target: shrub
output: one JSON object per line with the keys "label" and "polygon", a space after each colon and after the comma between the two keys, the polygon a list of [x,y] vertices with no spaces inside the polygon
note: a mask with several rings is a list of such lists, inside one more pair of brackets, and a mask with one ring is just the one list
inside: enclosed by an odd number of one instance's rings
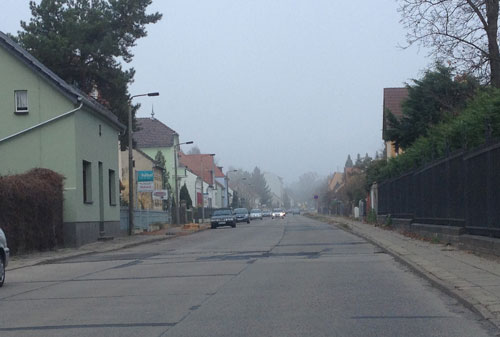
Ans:
{"label": "shrub", "polygon": [[372,169],[373,173],[368,177],[367,186],[376,181],[380,182],[384,180],[399,176],[413,169],[420,167],[427,163],[445,156],[450,152],[457,150],[477,147],[485,143],[488,135],[492,138],[500,138],[500,89],[487,88],[480,91],[467,105],[460,115],[451,117],[429,129],[426,136],[419,137],[403,154],[389,160],[386,164],[382,163]]}
{"label": "shrub", "polygon": [[377,222],[377,214],[376,212],[372,207],[368,213],[367,218],[366,218],[368,223],[376,224]]}
{"label": "shrub", "polygon": [[0,226],[4,231],[7,237],[9,247],[13,254],[37,250],[41,251],[50,249],[63,244],[63,220],[62,216],[63,208],[63,176],[50,170],[37,168],[23,174],[0,177]]}
{"label": "shrub", "polygon": [[388,227],[392,227],[392,218],[391,214],[388,214],[385,222],[385,226]]}

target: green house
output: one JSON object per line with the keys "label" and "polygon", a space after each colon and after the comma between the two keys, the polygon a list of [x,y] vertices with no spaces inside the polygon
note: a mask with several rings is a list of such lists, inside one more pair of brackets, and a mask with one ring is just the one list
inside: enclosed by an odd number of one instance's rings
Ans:
{"label": "green house", "polygon": [[36,167],[48,168],[65,176],[63,217],[65,245],[76,246],[97,240],[102,235],[120,236],[120,217],[118,167],[118,135],[125,128],[113,114],[95,100],[65,82],[0,31],[0,175],[21,173]]}
{"label": "green house", "polygon": [[[170,175],[169,180],[170,186],[175,189],[174,184],[175,179],[174,174],[175,169],[174,146],[178,152],[179,137],[178,133],[157,119],[152,117],[150,118],[137,118],[137,128],[138,130],[133,133],[134,140],[138,149],[142,150],[145,153],[152,158],[154,159],[159,150],[163,155],[165,159],[165,168]],[[179,162],[178,164],[178,171],[179,169]]]}

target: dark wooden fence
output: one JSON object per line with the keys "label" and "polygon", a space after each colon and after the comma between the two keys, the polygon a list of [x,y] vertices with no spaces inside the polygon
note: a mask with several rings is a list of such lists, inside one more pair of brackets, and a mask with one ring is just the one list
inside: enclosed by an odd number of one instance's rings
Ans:
{"label": "dark wooden fence", "polygon": [[410,218],[416,223],[456,226],[464,227],[471,234],[500,237],[500,142],[485,146],[472,151],[455,153],[446,158],[431,163],[423,167],[379,184],[378,197],[378,212],[381,216],[390,214],[393,218]]}

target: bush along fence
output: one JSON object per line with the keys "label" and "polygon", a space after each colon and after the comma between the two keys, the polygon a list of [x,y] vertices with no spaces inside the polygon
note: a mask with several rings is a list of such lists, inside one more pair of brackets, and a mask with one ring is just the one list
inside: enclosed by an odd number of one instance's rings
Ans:
{"label": "bush along fence", "polygon": [[500,237],[500,142],[489,144],[468,152],[462,151],[454,153],[446,158],[433,162],[421,168],[383,182],[378,185],[378,215],[389,215],[393,218],[404,218],[409,219],[414,223],[439,225],[456,226],[464,228],[467,233],[477,235]]}
{"label": "bush along fence", "polygon": [[36,250],[42,251],[63,245],[63,176],[48,169],[35,169],[23,174],[0,177],[0,226],[5,232],[12,254],[28,252]]}

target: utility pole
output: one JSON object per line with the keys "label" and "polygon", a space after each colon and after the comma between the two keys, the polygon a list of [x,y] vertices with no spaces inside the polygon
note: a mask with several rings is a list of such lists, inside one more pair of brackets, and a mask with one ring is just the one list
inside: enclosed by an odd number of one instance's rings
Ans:
{"label": "utility pole", "polygon": [[129,217],[128,230],[128,235],[132,235],[134,224],[134,216],[133,212],[134,208],[134,187],[135,181],[134,176],[133,153],[133,143],[132,114],[132,107],[131,102],[133,98],[143,96],[159,96],[159,92],[153,92],[149,93],[136,95],[131,96],[128,102],[128,158],[129,180],[129,198],[128,213]]}

